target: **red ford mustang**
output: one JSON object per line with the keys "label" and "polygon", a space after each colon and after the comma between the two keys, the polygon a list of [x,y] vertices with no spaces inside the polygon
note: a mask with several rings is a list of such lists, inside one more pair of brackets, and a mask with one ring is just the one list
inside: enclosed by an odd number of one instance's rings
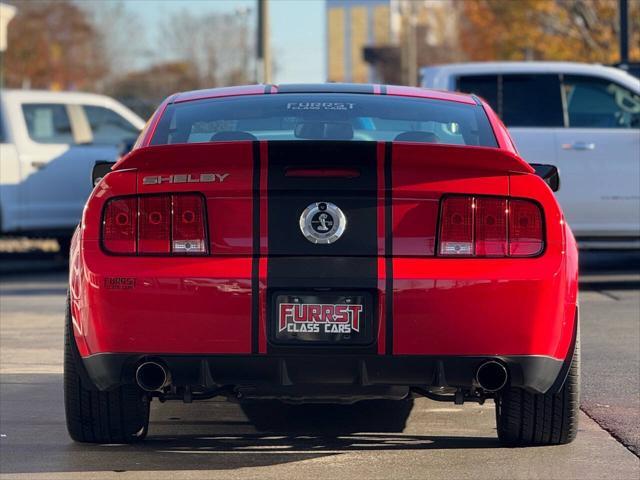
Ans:
{"label": "red ford mustang", "polygon": [[328,84],[236,87],[181,93],[169,97],[154,114],[131,153],[121,159],[94,189],[72,243],[65,351],[65,401],[68,429],[73,440],[88,442],[128,442],[145,438],[151,399],[192,401],[221,395],[247,399],[277,398],[289,402],[351,403],[369,399],[403,399],[414,394],[451,402],[495,400],[498,438],[508,445],[561,444],[574,440],[577,428],[579,381],[579,336],[577,302],[577,253],[574,239],[549,185],[555,185],[556,175],[538,172],[519,157],[506,129],[488,105],[475,96],[393,86]]}

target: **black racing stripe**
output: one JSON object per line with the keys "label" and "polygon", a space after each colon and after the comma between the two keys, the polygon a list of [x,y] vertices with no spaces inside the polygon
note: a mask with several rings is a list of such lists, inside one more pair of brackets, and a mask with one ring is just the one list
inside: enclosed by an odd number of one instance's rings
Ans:
{"label": "black racing stripe", "polygon": [[380,85],[380,95],[386,95],[387,93],[387,86],[385,85]]}
{"label": "black racing stripe", "polygon": [[260,311],[259,298],[259,270],[260,248],[260,176],[261,170],[260,143],[257,141],[253,141],[253,166],[252,189],[252,248],[253,252],[252,259],[251,284],[252,293],[251,316],[251,345],[252,353],[258,353],[259,349],[259,315]]}
{"label": "black racing stripe", "polygon": [[[377,147],[375,142],[335,141],[280,141],[268,143],[268,192],[269,197],[268,212],[268,250],[270,256],[342,256],[346,257],[365,256],[374,259],[377,255],[377,172],[376,163]],[[299,222],[302,212],[310,205],[317,202],[330,202],[338,206],[346,216],[348,226],[341,238],[329,245],[317,245],[306,239],[300,230]],[[355,177],[303,177],[287,176],[286,172],[289,167],[316,169],[331,168],[355,170],[360,174]]]}
{"label": "black racing stripe", "polygon": [[[378,268],[377,261],[377,146],[376,142],[281,141],[268,143],[268,227],[267,298],[271,303],[274,292],[297,292],[301,290],[327,293],[336,292],[369,292],[377,305]],[[347,227],[341,238],[331,244],[313,244],[302,234],[299,224],[302,212],[310,205],[317,202],[332,202],[342,210],[347,220]],[[286,176],[288,167],[315,169],[330,168],[357,170],[360,175],[345,177],[314,177]],[[281,351],[283,347],[268,343],[268,352]],[[373,312],[369,318],[374,329],[378,320]],[[375,353],[376,344],[364,347]],[[267,331],[272,332],[272,322]]]}
{"label": "black racing stripe", "polygon": [[375,290],[377,286],[377,271],[376,262],[371,261],[370,257],[348,257],[340,256],[334,257],[320,256],[284,257],[271,257],[268,262],[268,285],[270,289],[286,290],[297,289],[312,290],[316,289],[357,290]]}
{"label": "black racing stripe", "polygon": [[385,351],[387,355],[393,354],[393,239],[392,232],[393,228],[392,221],[392,150],[392,143],[388,141],[385,145],[384,172],[385,194],[384,204],[385,212],[385,269],[386,273],[385,280],[385,334],[386,342]]}

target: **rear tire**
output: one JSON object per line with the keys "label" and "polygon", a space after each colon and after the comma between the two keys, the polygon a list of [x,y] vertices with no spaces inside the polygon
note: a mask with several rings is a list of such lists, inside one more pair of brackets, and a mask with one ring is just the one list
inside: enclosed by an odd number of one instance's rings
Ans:
{"label": "rear tire", "polygon": [[64,399],[67,429],[72,439],[78,442],[97,443],[130,443],[144,439],[148,431],[149,415],[149,400],[136,385],[125,385],[110,391],[100,391],[91,385],[87,385],[88,375],[80,373],[84,367],[75,343],[71,325],[69,303],[67,299],[67,309],[65,323],[64,362]]}
{"label": "rear tire", "polygon": [[498,437],[503,444],[510,446],[557,445],[568,444],[574,440],[577,433],[580,402],[580,337],[578,328],[577,333],[573,359],[563,386],[557,393],[535,394],[526,391],[520,388],[506,388],[496,399],[496,418]]}

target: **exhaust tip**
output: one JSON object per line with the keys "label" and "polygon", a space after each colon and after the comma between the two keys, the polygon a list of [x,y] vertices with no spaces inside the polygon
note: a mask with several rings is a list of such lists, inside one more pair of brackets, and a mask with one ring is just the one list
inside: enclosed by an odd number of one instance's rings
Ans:
{"label": "exhaust tip", "polygon": [[476,374],[476,381],[486,392],[495,392],[501,390],[506,385],[508,377],[508,372],[503,364],[495,360],[491,360],[485,362],[478,367]]}
{"label": "exhaust tip", "polygon": [[137,369],[135,377],[137,383],[140,388],[146,391],[151,392],[160,390],[170,384],[170,378],[169,373],[163,365],[153,361],[148,361],[140,364]]}

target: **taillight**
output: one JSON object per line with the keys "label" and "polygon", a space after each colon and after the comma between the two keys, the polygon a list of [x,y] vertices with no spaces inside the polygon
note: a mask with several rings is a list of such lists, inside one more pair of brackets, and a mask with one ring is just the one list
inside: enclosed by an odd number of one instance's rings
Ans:
{"label": "taillight", "polygon": [[537,204],[528,200],[493,197],[452,196],[442,200],[438,249],[439,256],[494,257],[526,257],[538,255],[544,248],[542,211]]}
{"label": "taillight", "polygon": [[137,208],[137,199],[133,197],[114,199],[109,202],[104,212],[102,237],[104,247],[111,252],[116,253],[136,253]]}
{"label": "taillight", "polygon": [[193,195],[173,195],[172,238],[172,251],[176,253],[206,253],[204,214],[201,197]]}
{"label": "taillight", "polygon": [[111,253],[151,255],[174,254],[206,254],[208,250],[204,200],[200,194],[162,194],[116,198],[109,200],[105,209],[103,218],[102,241],[104,248]]}
{"label": "taillight", "polygon": [[139,216],[138,245],[138,252],[143,253],[170,253],[171,205],[171,196],[167,195],[154,195],[152,196],[143,196],[138,199]]}
{"label": "taillight", "polygon": [[440,244],[439,251],[441,255],[473,255],[474,251],[473,238],[473,223],[474,217],[473,210],[474,206],[472,197],[450,197],[444,203],[442,209]]}
{"label": "taillight", "polygon": [[524,200],[510,200],[509,204],[509,256],[530,256],[535,255],[541,252],[543,248],[543,223],[541,213],[539,207],[534,203]]}
{"label": "taillight", "polygon": [[476,204],[475,213],[476,213],[475,226],[475,254],[478,256],[506,256],[508,251],[507,232],[507,200],[499,198],[480,197],[475,200]]}

